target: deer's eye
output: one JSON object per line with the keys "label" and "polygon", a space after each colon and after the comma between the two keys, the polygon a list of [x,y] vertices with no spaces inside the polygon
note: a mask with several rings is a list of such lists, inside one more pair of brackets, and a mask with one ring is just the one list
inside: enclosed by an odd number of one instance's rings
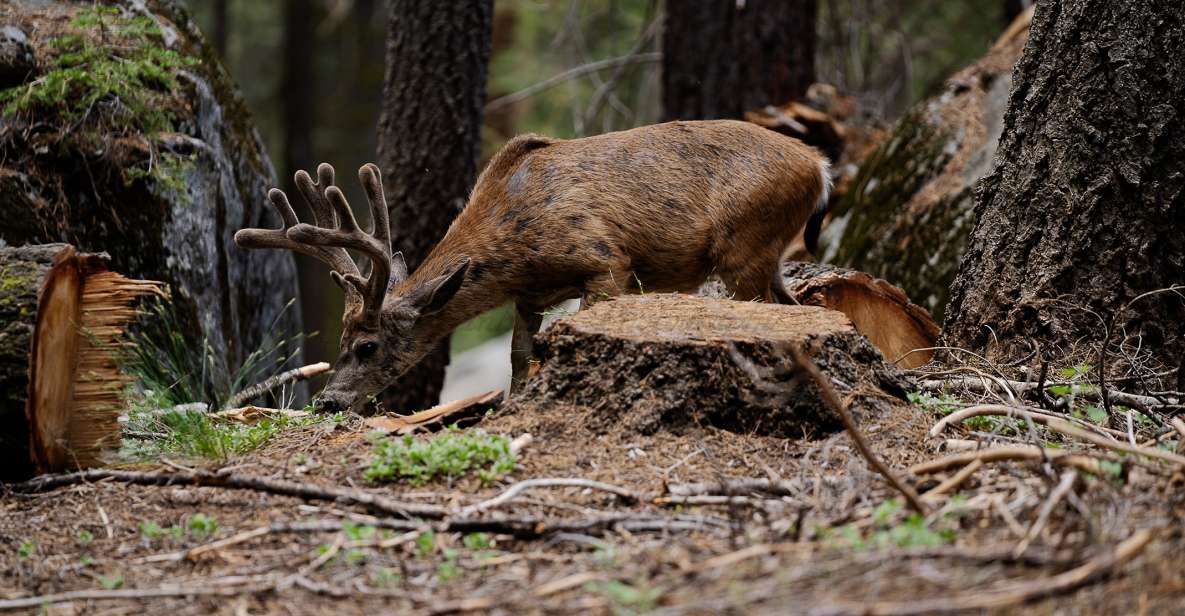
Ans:
{"label": "deer's eye", "polygon": [[355,352],[357,356],[360,360],[368,359],[374,355],[378,348],[378,344],[373,341],[369,341],[363,343],[358,346]]}

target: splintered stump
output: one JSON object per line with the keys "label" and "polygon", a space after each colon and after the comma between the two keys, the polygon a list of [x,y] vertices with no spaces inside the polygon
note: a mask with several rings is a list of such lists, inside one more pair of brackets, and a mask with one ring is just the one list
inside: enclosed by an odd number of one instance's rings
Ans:
{"label": "splintered stump", "polygon": [[129,304],[138,296],[159,291],[157,283],[131,280],[108,270],[105,255],[79,254],[69,245],[53,244],[0,249],[0,479],[12,480],[75,466],[83,467],[95,464],[102,450],[118,444],[120,430],[117,422],[122,394],[129,381],[116,365],[115,351],[126,323],[135,313]]}
{"label": "splintered stump", "polygon": [[926,310],[911,302],[900,288],[866,273],[824,264],[801,262],[788,262],[783,269],[783,277],[787,291],[801,304],[824,307],[844,313],[853,323],[857,331],[866,336],[887,360],[905,368],[915,368],[928,362],[933,355],[939,328]]}
{"label": "splintered stump", "polygon": [[[819,307],[766,304],[673,294],[621,296],[559,321],[535,341],[541,368],[511,405],[578,407],[588,428],[598,433],[622,429],[651,433],[661,428],[678,429],[694,425],[709,425],[733,431],[789,437],[808,437],[839,430],[840,420],[825,407],[813,385],[772,375],[758,384],[739,363],[751,362],[760,373],[776,373],[791,361],[780,347],[797,344],[829,378],[857,413],[875,411],[891,396],[903,396],[903,378],[841,313]],[[770,389],[788,393],[778,404],[770,404]]]}

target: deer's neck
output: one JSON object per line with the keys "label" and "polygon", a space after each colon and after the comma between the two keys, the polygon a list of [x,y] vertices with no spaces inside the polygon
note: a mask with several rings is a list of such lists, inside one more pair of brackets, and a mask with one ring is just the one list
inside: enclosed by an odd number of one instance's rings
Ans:
{"label": "deer's neck", "polygon": [[433,250],[425,260],[394,292],[400,295],[406,295],[419,286],[451,271],[466,257],[471,261],[465,282],[441,312],[422,318],[421,325],[428,337],[438,340],[448,335],[462,324],[511,300],[507,293],[507,286],[488,267],[490,257],[482,246],[471,246],[455,241],[450,232]]}

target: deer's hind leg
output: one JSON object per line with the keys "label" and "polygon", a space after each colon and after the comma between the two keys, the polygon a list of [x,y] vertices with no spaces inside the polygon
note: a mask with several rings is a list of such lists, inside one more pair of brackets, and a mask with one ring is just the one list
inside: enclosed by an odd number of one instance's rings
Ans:
{"label": "deer's hind leg", "polygon": [[761,251],[744,264],[732,269],[719,271],[719,275],[732,294],[732,299],[740,301],[764,301],[768,303],[796,303],[790,297],[781,283],[781,250],[772,248]]}
{"label": "deer's hind leg", "polygon": [[541,309],[515,302],[514,320],[511,343],[511,363],[512,373],[510,390],[512,394],[520,390],[530,374],[530,367],[533,356],[533,336],[538,333],[542,323]]}

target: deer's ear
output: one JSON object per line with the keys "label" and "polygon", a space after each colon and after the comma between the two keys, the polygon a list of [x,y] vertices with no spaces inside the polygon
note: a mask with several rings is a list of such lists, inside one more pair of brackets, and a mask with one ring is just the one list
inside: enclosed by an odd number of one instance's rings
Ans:
{"label": "deer's ear", "polygon": [[470,259],[466,258],[451,271],[433,279],[416,288],[410,295],[409,300],[420,316],[430,315],[442,310],[460,288],[463,282],[470,263]]}

